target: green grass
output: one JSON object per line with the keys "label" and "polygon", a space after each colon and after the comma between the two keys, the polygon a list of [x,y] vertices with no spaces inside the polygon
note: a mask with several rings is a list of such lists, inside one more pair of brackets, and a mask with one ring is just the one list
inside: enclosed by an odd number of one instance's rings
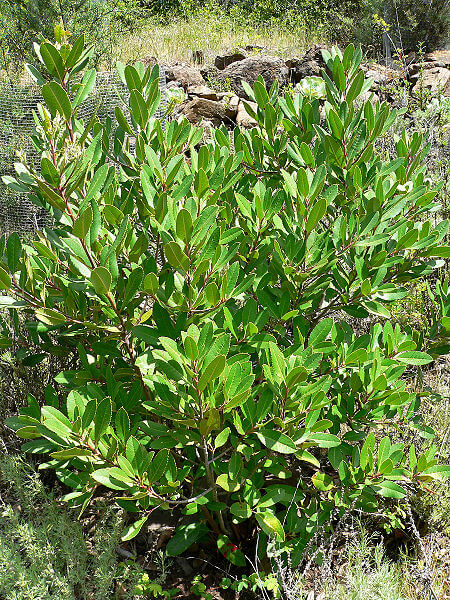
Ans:
{"label": "green grass", "polygon": [[145,56],[153,56],[162,62],[179,61],[191,62],[193,50],[202,50],[207,63],[212,57],[225,51],[231,51],[249,45],[263,46],[282,56],[297,56],[303,54],[312,44],[326,41],[327,37],[326,28],[318,26],[312,31],[300,22],[289,25],[280,20],[272,20],[260,25],[252,25],[242,19],[208,7],[184,18],[177,18],[165,25],[155,20],[138,31],[128,35],[115,50],[116,59],[125,62],[134,61]]}
{"label": "green grass", "polygon": [[58,506],[53,497],[44,487],[37,474],[19,457],[6,455],[0,459],[1,490],[0,503],[0,598],[10,600],[113,600],[116,596],[115,590],[118,585],[129,592],[121,597],[133,599],[132,589],[139,576],[139,569],[127,566],[118,577],[118,561],[116,550],[120,539],[121,521],[119,516],[106,508],[97,515],[94,531],[89,537],[83,531],[81,524],[74,519],[75,515]]}

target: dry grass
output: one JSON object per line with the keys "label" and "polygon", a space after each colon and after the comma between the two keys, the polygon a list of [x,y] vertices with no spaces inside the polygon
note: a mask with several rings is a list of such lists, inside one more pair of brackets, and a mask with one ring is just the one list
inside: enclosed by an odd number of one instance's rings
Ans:
{"label": "dry grass", "polygon": [[208,9],[186,19],[179,19],[164,25],[153,22],[136,33],[129,35],[117,49],[115,58],[124,62],[131,62],[146,56],[153,56],[163,62],[182,61],[191,62],[193,50],[202,50],[207,63],[220,52],[233,50],[248,45],[267,47],[283,56],[302,55],[312,44],[326,41],[326,32],[317,29],[313,34],[300,24],[289,30],[276,22],[269,22],[263,25],[253,27],[237,18],[214,12]]}

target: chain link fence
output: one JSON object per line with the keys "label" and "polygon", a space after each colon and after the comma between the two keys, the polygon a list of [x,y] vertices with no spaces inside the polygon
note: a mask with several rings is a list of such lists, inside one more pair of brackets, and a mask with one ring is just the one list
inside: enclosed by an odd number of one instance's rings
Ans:
{"label": "chain link fence", "polygon": [[[33,115],[38,103],[43,102],[40,87],[30,81],[18,84],[7,81],[0,81],[0,175],[14,175],[14,162],[18,161],[17,153],[26,156],[28,162],[38,169],[40,162],[40,157],[33,145],[31,138],[35,124]],[[49,224],[49,217],[46,211],[34,205],[26,194],[15,192],[6,186],[0,179],[0,234],[16,232],[22,237],[28,235]],[[77,116],[87,123],[96,109],[100,120],[110,117],[115,122],[114,109],[116,105],[120,105],[127,116],[127,89],[116,72],[98,72],[94,90],[78,109]],[[167,105],[165,71],[160,67],[161,103],[155,117],[163,120]]]}

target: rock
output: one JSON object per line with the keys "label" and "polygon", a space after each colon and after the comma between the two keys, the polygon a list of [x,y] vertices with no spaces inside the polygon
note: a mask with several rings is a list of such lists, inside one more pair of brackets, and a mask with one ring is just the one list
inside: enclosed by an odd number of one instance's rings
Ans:
{"label": "rock", "polygon": [[316,45],[309,50],[302,58],[295,58],[287,60],[285,64],[289,70],[289,74],[290,80],[294,83],[299,83],[304,77],[315,76],[320,76],[322,68],[325,68],[325,63],[322,56],[322,51],[327,50],[327,46]]}
{"label": "rock", "polygon": [[427,54],[425,58],[427,61],[441,64],[446,67],[450,67],[450,50],[439,50]]}
{"label": "rock", "polygon": [[195,96],[201,98],[217,101],[219,99],[217,93],[206,85],[198,85],[194,86],[188,86],[187,92],[191,96]]}
{"label": "rock", "polygon": [[372,104],[373,105],[374,105],[380,100],[379,96],[375,93],[369,90],[369,91],[363,93],[358,97],[357,101],[361,103],[364,103],[370,99]]}
{"label": "rock", "polygon": [[168,82],[167,81],[166,88],[173,89],[181,89],[182,87],[181,83],[178,81],[173,80]]}
{"label": "rock", "polygon": [[[238,105],[236,121],[238,125],[244,128],[251,128],[257,126],[256,120],[248,114],[242,101]],[[257,104],[253,102],[248,102],[249,106],[256,112],[257,108]]]}
{"label": "rock", "polygon": [[409,79],[412,81],[417,80],[419,77],[421,72],[438,67],[446,68],[448,66],[443,62],[418,62],[410,65],[408,71]]}
{"label": "rock", "polygon": [[175,80],[181,83],[181,84],[185,89],[189,86],[203,85],[205,82],[199,70],[183,63],[181,64],[176,64],[165,69],[166,76],[166,80],[170,82],[171,81]]}
{"label": "rock", "polygon": [[225,108],[223,104],[219,102],[202,98],[196,97],[191,100],[178,106],[176,113],[182,114],[192,123],[196,124],[202,121],[211,121],[214,126],[219,126],[222,122],[226,123],[230,121]]}
{"label": "rock", "polygon": [[401,76],[400,72],[399,72],[394,69],[378,64],[371,64],[369,65],[363,65],[362,67],[365,72],[366,78],[373,78],[373,83],[371,89],[373,91],[379,90],[380,86],[384,86],[393,81],[398,80]]}
{"label": "rock", "polygon": [[222,70],[234,63],[245,59],[247,55],[240,52],[234,52],[236,53],[220,56],[216,56],[214,61],[214,65],[217,69]]}
{"label": "rock", "polygon": [[265,82],[267,87],[270,87],[274,81],[278,81],[281,86],[287,83],[288,77],[288,70],[283,60],[276,57],[264,55],[247,58],[241,61],[232,64],[221,71],[217,70],[215,77],[217,81],[229,86],[239,97],[248,99],[241,82],[244,80],[252,87],[253,85],[259,75],[261,75]]}
{"label": "rock", "polygon": [[417,82],[413,88],[412,92],[416,95],[421,93],[421,90],[429,90],[432,94],[441,93],[446,97],[450,96],[450,70],[444,67],[437,67],[423,70],[422,75],[419,74],[417,78]]}
{"label": "rock", "polygon": [[228,94],[224,94],[222,101],[226,111],[228,117],[235,121],[237,117],[238,110],[240,99],[237,95],[232,95]]}

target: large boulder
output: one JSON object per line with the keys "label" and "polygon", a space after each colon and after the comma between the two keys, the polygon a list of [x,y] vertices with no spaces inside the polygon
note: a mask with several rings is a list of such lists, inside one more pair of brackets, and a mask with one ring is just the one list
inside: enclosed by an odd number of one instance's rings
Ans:
{"label": "large boulder", "polygon": [[450,50],[437,50],[426,55],[426,61],[435,63],[441,65],[445,67],[450,67]]}
{"label": "large boulder", "polygon": [[205,81],[198,69],[183,63],[165,67],[165,73],[167,82],[173,81],[177,81],[186,89],[190,86],[204,85]]}
{"label": "large boulder", "polygon": [[294,83],[299,83],[303,78],[313,76],[320,76],[323,68],[325,68],[325,63],[322,56],[322,51],[327,50],[327,46],[316,45],[309,50],[302,58],[293,58],[286,61],[286,65],[289,70],[289,74],[290,80]]}
{"label": "large boulder", "polygon": [[236,62],[238,62],[243,60],[248,56],[241,52],[235,52],[235,53],[218,56],[217,55],[214,61],[214,65],[218,70],[223,70],[230,65]]}
{"label": "large boulder", "polygon": [[373,79],[373,83],[371,87],[371,91],[378,91],[382,87],[401,78],[401,73],[394,69],[387,67],[383,65],[374,63],[375,64],[362,65],[362,67],[365,72],[365,77],[368,79]]}
{"label": "large boulder", "polygon": [[420,74],[420,72],[412,79],[416,82],[413,88],[413,94],[417,95],[425,90],[429,91],[433,94],[441,93],[444,97],[450,97],[450,70],[444,67],[433,67],[435,68],[424,69]]}
{"label": "large boulder", "polygon": [[286,84],[288,80],[288,69],[283,60],[277,57],[266,55],[261,55],[247,58],[238,62],[233,63],[221,71],[217,69],[214,75],[217,82],[222,83],[224,87],[228,87],[240,97],[249,99],[242,85],[242,80],[246,81],[252,87],[258,76],[262,76],[268,89],[276,80],[282,86]]}
{"label": "large boulder", "polygon": [[202,121],[209,121],[216,127],[220,126],[222,123],[231,124],[232,120],[229,115],[229,113],[223,103],[198,97],[194,97],[193,99],[178,106],[176,110],[177,114],[183,114],[191,123],[196,124],[200,123]]}
{"label": "large boulder", "polygon": [[186,89],[189,96],[193,96],[206,99],[211,100],[217,101],[219,99],[217,93],[206,85],[198,85],[194,86],[190,86]]}
{"label": "large boulder", "polygon": [[420,73],[427,70],[438,68],[450,68],[450,50],[440,50],[425,55],[425,57],[421,60],[419,60],[416,54],[415,60],[410,65],[408,69],[408,73],[411,80],[417,79]]}

